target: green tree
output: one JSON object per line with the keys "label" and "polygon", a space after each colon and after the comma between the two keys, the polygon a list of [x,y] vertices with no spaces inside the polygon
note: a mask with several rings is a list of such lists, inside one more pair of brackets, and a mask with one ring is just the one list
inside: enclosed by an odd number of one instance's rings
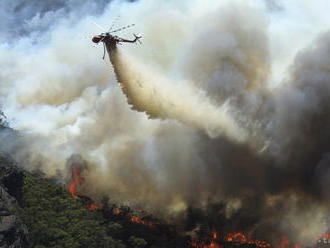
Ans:
{"label": "green tree", "polygon": [[146,247],[147,243],[144,239],[138,237],[132,236],[129,238],[129,242],[132,248],[142,248]]}

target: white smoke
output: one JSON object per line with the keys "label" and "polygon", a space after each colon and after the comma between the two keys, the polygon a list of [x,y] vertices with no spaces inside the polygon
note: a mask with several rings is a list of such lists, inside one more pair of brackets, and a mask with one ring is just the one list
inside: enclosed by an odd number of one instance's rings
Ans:
{"label": "white smoke", "polygon": [[141,65],[139,61],[117,51],[111,54],[116,72],[117,78],[123,91],[127,97],[129,102],[135,110],[146,112],[151,118],[172,119],[178,120],[201,129],[204,129],[210,137],[216,137],[224,133],[230,139],[240,142],[244,141],[247,135],[229,115],[225,105],[219,106],[212,104],[203,91],[192,88],[189,83],[177,81],[173,83],[169,80]]}
{"label": "white smoke", "polygon": [[[328,195],[322,190],[322,198],[315,194],[314,180],[321,180],[317,187],[329,186],[329,178],[314,171],[317,166],[327,171],[324,155],[328,153],[328,90],[329,75],[328,70],[329,34],[314,42],[318,35],[328,29],[328,1],[281,1],[281,11],[268,11],[264,1],[204,1],[160,1],[143,0],[134,2],[113,1],[109,4],[90,4],[81,6],[70,0],[63,6],[57,5],[50,11],[41,8],[36,15],[29,9],[14,20],[7,19],[9,30],[5,31],[0,46],[0,104],[12,127],[20,131],[22,144],[6,133],[1,132],[1,148],[11,151],[14,157],[29,169],[40,168],[50,176],[66,172],[66,161],[73,154],[80,154],[89,164],[90,172],[86,177],[90,192],[96,195],[107,194],[118,201],[141,204],[164,213],[178,213],[190,204],[205,206],[208,201],[231,198],[240,203],[231,208],[230,217],[247,204],[237,198],[252,197],[251,202],[259,202],[259,195],[280,200],[261,207],[260,213],[281,215],[274,225],[287,231],[288,226],[277,224],[298,219],[300,224],[314,226],[311,232],[294,224],[293,236],[305,239],[325,230],[325,225],[317,225],[327,212]],[[102,48],[93,48],[90,40],[82,37],[102,32],[91,24],[92,20],[107,28],[118,14],[120,18],[116,26],[135,23],[135,28],[119,34],[128,39],[132,32],[141,33],[144,39],[141,46],[126,45],[119,48],[122,74],[131,76],[123,80],[133,85],[128,95],[135,108],[162,119],[148,119],[147,114],[132,110],[118,83],[108,60],[102,61]],[[308,207],[302,208],[296,199],[302,190]],[[18,21],[24,24],[24,28],[13,29],[15,34],[9,33]],[[317,219],[310,216],[308,212],[311,208],[316,209]],[[138,106],[133,97],[139,97],[144,106]],[[8,16],[1,10],[1,18]]]}

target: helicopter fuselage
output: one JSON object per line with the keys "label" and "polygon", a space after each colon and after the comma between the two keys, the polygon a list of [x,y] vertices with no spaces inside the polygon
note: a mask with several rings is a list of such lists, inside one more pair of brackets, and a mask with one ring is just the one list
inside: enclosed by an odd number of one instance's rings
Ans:
{"label": "helicopter fuselage", "polygon": [[92,41],[95,43],[99,43],[100,41],[104,42],[117,43],[121,41],[121,39],[116,36],[111,35],[107,33],[101,33],[103,34],[93,36]]}
{"label": "helicopter fuselage", "polygon": [[137,41],[141,42],[138,40],[142,37],[140,36],[135,35],[137,34],[133,34],[135,38],[132,40],[124,39],[117,36],[112,35],[108,33],[100,33],[102,34],[93,36],[92,40],[94,43],[98,43],[102,41],[102,42],[107,43],[121,43],[119,42],[135,43]]}

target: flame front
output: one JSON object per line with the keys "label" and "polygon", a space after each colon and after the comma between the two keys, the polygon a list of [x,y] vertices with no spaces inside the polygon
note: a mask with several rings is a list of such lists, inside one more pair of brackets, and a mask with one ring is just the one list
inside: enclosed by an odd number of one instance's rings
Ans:
{"label": "flame front", "polygon": [[87,203],[86,207],[88,210],[93,211],[99,209],[99,206],[95,205],[97,204],[92,204],[88,205]]}
{"label": "flame front", "polygon": [[[272,245],[266,241],[253,239],[249,236],[248,236],[241,232],[236,232],[225,234],[221,240],[218,234],[214,229],[212,232],[212,238],[206,241],[199,237],[195,238],[191,245],[196,248],[221,248],[225,247],[229,244],[231,244],[235,247],[241,247],[245,245],[252,245],[257,248],[269,248],[273,247],[278,248],[300,248],[304,246],[292,243],[286,236],[282,236],[278,243],[274,245]],[[320,244],[330,244],[329,238],[330,240],[330,233],[326,233],[318,237],[317,241],[318,245]],[[314,247],[320,247],[316,246]]]}
{"label": "flame front", "polygon": [[73,179],[69,187],[69,190],[74,199],[76,199],[79,197],[76,194],[76,187],[83,178],[80,174],[80,170],[79,168],[75,168],[72,174],[72,177]]}
{"label": "flame front", "polygon": [[[250,236],[246,235],[242,232],[235,232],[219,235],[215,229],[213,229],[209,238],[207,239],[201,239],[200,237],[196,237],[191,243],[192,246],[196,248],[223,248],[227,246],[225,245],[231,244],[234,246],[241,247],[245,245],[251,245],[257,248],[269,248],[273,247],[278,248],[300,248],[303,246],[289,241],[289,240],[286,236],[282,236],[277,244],[273,245],[263,240],[254,239]],[[81,174],[81,169],[78,167],[73,170],[72,176],[72,180],[69,187],[69,191],[74,199],[80,198],[84,201],[84,196],[79,196],[76,192],[76,188],[84,179]],[[129,216],[131,222],[151,227],[153,226],[153,222],[145,220],[140,217],[136,215]],[[330,233],[327,232],[315,239],[319,244],[324,243],[329,243]],[[85,200],[86,207],[89,211],[93,211],[101,208],[95,204]],[[118,215],[123,212],[118,208],[113,209],[114,214]],[[143,210],[139,209],[139,213],[143,213]]]}
{"label": "flame front", "polygon": [[151,221],[146,221],[141,219],[140,217],[136,216],[132,216],[131,218],[131,222],[132,222],[144,225],[151,226],[153,225]]}
{"label": "flame front", "polygon": [[[271,246],[268,242],[259,240],[255,240],[247,236],[241,232],[229,233],[222,239],[224,240],[220,240],[219,237],[218,233],[214,230],[212,232],[212,238],[208,242],[204,241],[201,241],[198,237],[196,240],[192,242],[192,246],[196,248],[223,248],[225,243],[226,244],[231,244],[239,246],[246,244],[247,245],[254,245],[255,247],[262,248],[270,248]],[[281,247],[277,246],[276,248],[283,248],[285,247]]]}
{"label": "flame front", "polygon": [[[81,173],[81,171],[80,167],[78,167],[74,169],[72,175],[72,182],[71,182],[69,187],[69,191],[74,199],[80,198],[79,197],[76,192],[76,186],[83,181],[84,178],[83,177],[80,173]],[[90,203],[85,201],[86,207],[89,211],[93,211],[99,209],[99,206],[93,203]]]}

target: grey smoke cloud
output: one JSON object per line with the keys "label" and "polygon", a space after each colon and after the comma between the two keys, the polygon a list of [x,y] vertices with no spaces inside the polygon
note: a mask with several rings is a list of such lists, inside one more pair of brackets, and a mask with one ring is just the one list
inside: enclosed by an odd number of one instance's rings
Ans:
{"label": "grey smoke cloud", "polygon": [[[322,222],[329,211],[327,188],[329,180],[328,170],[329,136],[328,128],[329,62],[330,39],[328,33],[322,35],[297,54],[275,89],[271,83],[274,69],[271,24],[265,10],[250,4],[211,1],[207,7],[203,1],[144,1],[130,2],[115,1],[108,4],[102,1],[82,5],[74,1],[57,1],[52,4],[40,3],[35,6],[3,1],[7,13],[1,13],[1,19],[7,22],[0,45],[0,103],[11,125],[20,131],[19,141],[10,133],[1,132],[1,150],[12,152],[14,157],[29,169],[40,168],[49,176],[71,173],[66,168],[68,159],[78,153],[89,168],[85,176],[89,194],[96,199],[105,194],[120,202],[139,205],[156,213],[175,216],[190,205],[206,209],[211,203],[220,202],[225,205],[227,220],[225,227],[234,229],[241,226],[252,232],[259,233],[271,226],[272,234],[266,233],[271,239],[283,231],[297,240],[308,240],[328,227]],[[91,25],[92,20],[107,27],[119,13],[121,17],[117,25],[137,23],[136,31],[144,35],[144,44],[138,47],[119,46],[120,59],[125,62],[121,70],[126,82],[137,88],[129,97],[139,96],[149,103],[152,96],[143,87],[157,86],[154,103],[158,103],[155,117],[159,117],[159,104],[164,108],[160,119],[149,119],[146,113],[133,110],[137,103],[128,100],[119,86],[109,61],[102,61],[102,48],[92,48],[90,40],[81,39],[80,36],[101,32]],[[216,118],[224,103],[229,107],[227,113],[233,123],[228,130],[243,129],[247,136],[240,142],[234,139],[239,132],[225,132],[211,137],[204,127],[212,117]],[[185,87],[189,90],[180,90],[180,114],[174,115],[169,100],[176,106],[178,98],[168,94]],[[133,70],[140,74],[142,87],[138,86],[126,73]],[[196,118],[200,105],[210,102],[215,112],[206,107],[201,119]],[[19,32],[22,37],[6,45],[6,40]],[[196,98],[188,96],[191,91],[204,92]],[[119,34],[126,38],[131,34],[129,30]],[[9,18],[9,13],[19,13]],[[129,57],[133,57],[135,62],[130,62]],[[138,110],[146,111],[143,106]],[[192,125],[191,120],[198,120]]]}
{"label": "grey smoke cloud", "polygon": [[12,43],[14,39],[30,35],[34,32],[36,37],[41,34],[49,28],[56,26],[61,19],[68,19],[75,23],[79,21],[79,16],[94,15],[101,15],[109,1],[103,0],[90,1],[83,4],[79,1],[73,0],[65,0],[43,1],[34,0],[30,1],[15,1],[5,0],[0,3],[1,26],[0,31],[1,36],[0,41]]}
{"label": "grey smoke cloud", "polygon": [[266,6],[269,11],[280,11],[284,10],[284,9],[283,5],[282,5],[280,0],[265,0]]}

